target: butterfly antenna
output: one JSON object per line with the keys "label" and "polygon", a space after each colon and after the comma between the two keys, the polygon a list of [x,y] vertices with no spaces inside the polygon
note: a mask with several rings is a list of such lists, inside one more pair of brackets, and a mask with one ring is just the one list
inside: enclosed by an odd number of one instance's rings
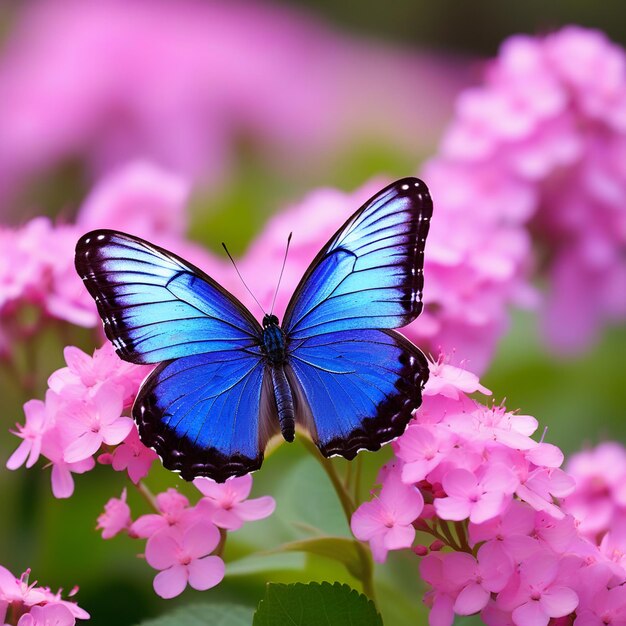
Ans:
{"label": "butterfly antenna", "polygon": [[226,253],[233,265],[242,283],[248,292],[252,297],[265,316],[265,311],[244,280],[233,258],[227,248],[225,243],[222,241],[222,245]]}
{"label": "butterfly antenna", "polygon": [[277,296],[282,278],[285,267],[289,249],[291,239],[293,233],[291,232],[288,237],[287,242],[286,248],[277,286],[272,302],[270,313],[272,315]]}

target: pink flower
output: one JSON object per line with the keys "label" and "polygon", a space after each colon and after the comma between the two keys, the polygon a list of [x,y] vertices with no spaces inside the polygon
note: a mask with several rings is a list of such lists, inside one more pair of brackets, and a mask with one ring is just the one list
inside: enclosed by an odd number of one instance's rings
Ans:
{"label": "pink flower", "polygon": [[70,396],[86,401],[89,396],[93,396],[101,385],[105,383],[114,383],[123,390],[123,396],[124,406],[129,406],[133,402],[141,382],[149,372],[149,368],[132,364],[122,360],[117,355],[111,343],[106,341],[101,348],[96,349],[91,357],[76,347],[69,346],[64,349],[64,356],[68,366],[55,371],[48,379],[48,386],[56,392],[65,396]]}
{"label": "pink flower", "polygon": [[65,447],[64,460],[70,463],[81,461],[94,455],[103,443],[110,445],[118,444],[125,439],[133,427],[132,418],[121,416],[123,405],[123,391],[114,384],[103,384],[95,393],[88,404],[76,404],[68,408],[61,425],[64,434],[70,443]]}
{"label": "pink flower", "polygon": [[578,521],[580,531],[583,535],[593,539],[607,531],[613,524],[618,512],[626,507],[626,449],[616,442],[606,442],[593,449],[584,451],[572,456],[566,466],[567,471],[576,481],[575,490],[565,498],[562,504],[564,510],[572,514]]}
{"label": "pink flower", "polygon": [[29,584],[30,569],[26,571],[18,580],[5,568],[0,565],[0,621],[4,623],[7,611],[11,608],[11,613],[16,616],[20,616],[18,626],[72,626],[75,622],[75,618],[84,619],[89,619],[89,614],[74,603],[62,599],[60,592],[52,593],[49,588],[36,586],[36,582]]}
{"label": "pink flower", "polygon": [[511,494],[515,491],[518,482],[512,470],[505,465],[500,463],[487,466],[480,478],[469,471],[464,469],[453,469],[444,476],[442,486],[448,497],[435,499],[434,503],[437,514],[444,519],[455,520],[461,520],[469,518],[472,523],[480,523],[488,520],[502,513],[510,501]]}
{"label": "pink flower", "polygon": [[455,400],[459,398],[461,393],[466,394],[477,392],[487,395],[491,395],[491,391],[479,383],[479,377],[469,371],[446,363],[444,355],[440,354],[438,361],[429,361],[429,365],[430,375],[423,392],[424,394],[429,396],[440,395],[451,398]]}
{"label": "pink flower", "polygon": [[429,621],[429,626],[452,626],[454,619],[454,601],[460,589],[444,575],[444,560],[447,555],[437,552],[428,555],[420,561],[420,576],[432,587],[425,595],[424,602],[430,608]]}
{"label": "pink flower", "polygon": [[572,493],[575,487],[574,479],[558,468],[550,468],[538,467],[527,473],[523,470],[516,492],[519,498],[527,502],[538,511],[545,511],[556,518],[561,518],[565,515],[562,510],[554,504],[553,497],[562,498]]}
{"label": "pink flower", "polygon": [[469,523],[468,528],[471,547],[483,542],[483,546],[497,545],[518,564],[525,558],[532,552],[539,549],[537,542],[531,535],[535,529],[536,512],[527,504],[514,500],[502,515],[493,518],[479,524]]}
{"label": "pink flower", "polygon": [[65,451],[65,447],[64,440],[58,428],[57,427],[47,432],[42,445],[42,454],[50,460],[52,466],[51,479],[52,489],[53,495],[57,498],[69,498],[73,494],[74,488],[74,481],[71,473],[82,474],[94,468],[95,462],[93,458],[89,457],[76,462],[67,462],[64,457]]}
{"label": "pink flower", "polygon": [[58,397],[53,391],[47,391],[45,403],[39,400],[30,400],[24,404],[24,410],[26,421],[25,426],[17,425],[18,432],[14,434],[24,440],[7,461],[6,467],[11,470],[15,470],[26,462],[26,467],[30,468],[36,463],[40,455],[43,437],[47,430],[53,425],[58,405]]}
{"label": "pink flower", "polygon": [[460,615],[469,615],[479,612],[487,605],[492,593],[496,593],[500,591],[506,586],[513,571],[513,563],[504,552],[498,549],[494,550],[492,546],[483,546],[478,552],[477,559],[467,553],[456,553],[446,554],[443,563],[443,575],[448,578],[451,584],[460,589],[454,603],[454,611]]}
{"label": "pink flower", "polygon": [[61,604],[48,604],[44,606],[35,606],[31,608],[30,612],[21,616],[16,626],[74,626],[75,622],[75,617],[65,605]]}
{"label": "pink flower", "polygon": [[102,529],[102,539],[110,539],[122,531],[128,529],[132,523],[130,509],[126,501],[126,489],[124,489],[120,498],[111,498],[105,505],[104,513],[99,516],[97,520],[97,529]]}
{"label": "pink flower", "polygon": [[28,607],[45,602],[47,598],[46,594],[43,589],[38,588],[33,584],[29,585],[27,581],[31,570],[27,570],[19,579],[14,577],[9,570],[0,565],[0,598],[9,604],[14,603],[22,603]]}
{"label": "pink flower", "polygon": [[565,616],[575,610],[578,604],[578,596],[572,589],[563,585],[559,580],[559,564],[557,558],[551,555],[543,553],[531,556],[521,564],[518,584],[512,585],[498,596],[498,603],[501,608],[512,611],[513,620],[517,626],[547,626],[550,619]]}
{"label": "pink flower", "polygon": [[[449,275],[462,278],[461,254],[440,254],[440,232],[453,240],[460,228],[448,221],[450,215],[471,215],[491,241],[480,259],[468,245],[466,263],[474,268],[472,283],[456,282],[460,288],[452,295],[437,291],[435,300],[460,299],[459,293],[481,289],[485,299],[467,298],[475,314],[487,313],[486,301],[500,309],[500,321],[506,321],[501,310],[509,304],[535,305],[530,285],[531,270],[538,267],[549,282],[545,303],[544,324],[549,342],[560,350],[576,349],[588,344],[603,324],[626,316],[626,292],[616,287],[626,279],[623,251],[626,242],[623,209],[626,198],[626,171],[623,166],[626,137],[626,53],[600,32],[571,26],[543,37],[515,36],[504,42],[497,58],[488,67],[482,84],[462,92],[457,100],[455,117],[444,137],[438,156],[422,172],[438,202],[439,228],[434,221],[428,251],[437,250],[436,272],[446,261]],[[530,231],[542,251],[550,251],[541,264],[531,263],[527,238]],[[468,327],[484,335],[485,318],[476,317]],[[589,286],[585,299],[579,297],[581,283]],[[472,211],[476,197],[481,199],[481,212]],[[502,246],[509,237],[510,249]]]}
{"label": "pink flower", "polygon": [[[120,4],[105,1],[57,3],[51,0],[17,12],[0,67],[5,96],[0,107],[0,135],[4,137],[0,158],[0,188],[4,198],[71,158],[79,159],[91,179],[140,155],[193,178],[214,183],[227,179],[237,138],[245,131],[261,149],[266,166],[296,171],[301,164],[328,166],[328,155],[364,136],[395,145],[418,156],[437,136],[449,107],[449,99],[459,83],[458,70],[448,61],[439,61],[433,54],[421,55],[335,34],[334,30],[289,8],[258,4],[189,1],[181,8],[167,2]],[[420,98],[420,84],[431,84],[429,99]],[[290,91],[277,99],[274,95],[288,81]],[[157,210],[161,220],[179,222]],[[257,57],[260,63],[252,68],[248,60]],[[408,137],[420,137],[419,147]],[[100,81],[92,81],[95,67]],[[128,212],[121,218],[133,222]]]}
{"label": "pink flower", "polygon": [[244,476],[230,479],[221,485],[207,478],[197,478],[192,481],[204,496],[197,505],[199,510],[206,511],[214,524],[221,528],[229,530],[235,530],[241,527],[245,521],[259,520],[270,516],[275,508],[275,501],[272,497],[268,496],[247,500],[252,487],[252,476],[248,474]]}
{"label": "pink flower", "polygon": [[410,425],[403,435],[394,443],[394,448],[398,457],[403,461],[401,472],[403,483],[416,483],[426,478],[430,472],[436,468],[442,461],[446,459],[457,441],[456,437],[447,429],[435,426],[425,427],[415,423]]}
{"label": "pink flower", "polygon": [[354,513],[351,520],[351,528],[355,537],[362,541],[369,541],[374,558],[377,562],[384,562],[388,551],[410,547],[415,537],[415,528],[411,525],[420,515],[424,506],[424,500],[421,493],[414,487],[403,484],[397,471],[391,471],[384,478],[379,496],[372,501],[363,503]]}
{"label": "pink flower", "polygon": [[146,447],[140,440],[136,427],[133,427],[124,441],[114,449],[112,453],[101,454],[98,458],[99,462],[105,464],[111,464],[115,471],[122,471],[127,470],[129,478],[136,484],[149,473],[150,468],[152,464],[158,457],[156,453],[151,449]]}
{"label": "pink flower", "polygon": [[81,207],[77,223],[84,232],[99,228],[111,228],[153,237],[182,237],[186,229],[186,207],[190,191],[189,180],[146,161],[131,161],[130,163],[114,170],[94,187],[86,200]]}
{"label": "pink flower", "polygon": [[199,523],[183,531],[168,529],[159,532],[149,538],[146,547],[146,560],[150,566],[160,571],[154,579],[154,588],[156,593],[163,598],[172,598],[182,593],[187,584],[198,590],[206,590],[216,585],[223,579],[225,570],[224,563],[219,556],[208,556],[217,546],[220,540],[220,533],[214,525],[207,523]]}
{"label": "pink flower", "polygon": [[[66,320],[79,325],[92,326],[96,324],[97,316],[95,309],[73,268],[73,252],[78,234],[71,226],[53,224],[48,217],[36,217],[21,228],[13,229],[0,229],[0,286],[0,324],[9,331],[15,330],[16,320],[11,316],[24,305],[31,305],[46,315]],[[29,334],[36,330],[36,326],[28,329]],[[40,323],[46,319],[42,315]]]}
{"label": "pink flower", "polygon": [[201,515],[198,510],[190,506],[187,498],[175,489],[169,488],[164,492],[156,495],[156,503],[161,514],[147,514],[140,517],[133,523],[130,529],[130,534],[137,537],[147,538],[164,529],[172,528],[185,529],[201,520],[207,522],[211,521],[209,517]]}
{"label": "pink flower", "polygon": [[611,586],[607,569],[596,568],[591,575],[587,575],[579,593],[580,601],[576,614],[575,626],[600,626],[611,625],[615,626],[626,623],[626,586],[620,585]]}

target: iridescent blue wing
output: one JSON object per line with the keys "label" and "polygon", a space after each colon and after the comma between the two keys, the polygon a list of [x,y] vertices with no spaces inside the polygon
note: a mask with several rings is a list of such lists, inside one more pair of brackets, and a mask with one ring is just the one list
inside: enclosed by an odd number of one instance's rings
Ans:
{"label": "iridescent blue wing", "polygon": [[261,327],[251,314],[236,299],[202,271],[172,253],[131,235],[109,230],[98,230],[85,234],[77,243],[75,261],[76,269],[96,303],[103,322],[106,335],[112,342],[120,358],[135,363],[156,363],[185,356],[226,350],[246,349],[259,345]]}
{"label": "iridescent blue wing", "polygon": [[374,196],[347,221],[322,249],[304,275],[286,310],[282,327],[292,342],[313,335],[360,328],[399,328],[413,321],[422,310],[424,249],[432,212],[432,203],[426,184],[415,178],[406,178],[392,184]]}
{"label": "iridescent blue wing", "polygon": [[221,482],[231,476],[242,475],[258,468],[262,462],[265,445],[278,426],[274,396],[260,349],[261,327],[248,311],[232,296],[202,271],[173,254],[136,237],[115,231],[99,230],[87,234],[79,240],[76,250],[76,268],[97,305],[106,333],[121,358],[136,363],[161,363],[145,381],[133,406],[133,414],[143,443],[157,451],[166,468],[179,472],[187,481],[199,476],[208,476]]}
{"label": "iridescent blue wing", "polygon": [[345,223],[320,252],[305,274],[287,308],[284,325],[289,347],[288,375],[296,397],[296,420],[310,431],[322,453],[327,456],[338,454],[352,460],[360,449],[374,450],[404,432],[412,411],[421,405],[421,391],[428,377],[427,361],[419,349],[403,337],[389,329],[401,327],[413,321],[422,310],[424,249],[432,212],[432,202],[426,185],[418,179],[406,178],[392,184],[374,196]]}
{"label": "iridescent blue wing", "polygon": [[221,483],[231,476],[240,476],[259,468],[263,460],[263,452],[270,437],[279,431],[271,380],[257,350],[247,351],[226,351],[185,357],[160,364],[142,386],[133,407],[133,416],[137,424],[142,442],[157,452],[166,468],[179,472],[184,479],[190,480],[198,476],[207,476]]}
{"label": "iridescent blue wing", "polygon": [[401,435],[409,422],[413,410],[420,406],[422,388],[428,378],[428,363],[421,351],[405,338],[391,330],[365,329],[324,334],[304,339],[292,353],[286,372],[295,396],[297,422],[308,431],[324,456],[340,455],[352,460],[360,449],[377,450],[385,443]]}

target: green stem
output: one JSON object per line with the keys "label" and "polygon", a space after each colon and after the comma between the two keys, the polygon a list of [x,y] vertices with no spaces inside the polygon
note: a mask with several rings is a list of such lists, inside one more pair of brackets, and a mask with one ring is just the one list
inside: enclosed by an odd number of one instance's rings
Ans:
{"label": "green stem", "polygon": [[375,589],[373,575],[374,568],[371,553],[362,543],[355,541],[359,555],[359,558],[361,562],[363,575],[361,578],[362,589],[365,595],[368,596],[376,605]]}
{"label": "green stem", "polygon": [[431,535],[435,538],[441,541],[445,544],[449,543],[448,542],[448,538],[443,535],[437,531],[435,526],[430,526],[425,522],[419,525],[413,524],[417,531],[426,533]]}
{"label": "green stem", "polygon": [[150,490],[147,486],[143,481],[139,481],[139,482],[135,484],[136,487],[139,492],[144,498],[152,509],[156,511],[157,513],[161,513],[154,496]]}
{"label": "green stem", "polygon": [[352,487],[353,471],[352,473],[353,464],[351,463],[347,463],[346,471],[344,477],[344,485],[346,489],[346,490],[350,491]]}
{"label": "green stem", "polygon": [[[346,486],[339,476],[331,460],[322,456],[317,448],[311,440],[305,437],[300,438],[307,449],[319,462],[329,478],[339,499],[348,523],[350,526],[351,518],[356,508],[354,501]],[[373,576],[373,561],[370,551],[361,543],[355,540],[362,566],[363,575],[359,578],[362,585],[363,592],[375,603],[375,592]],[[357,485],[358,483],[358,473],[357,475]]]}
{"label": "green stem", "polygon": [[218,528],[220,535],[220,539],[218,544],[215,550],[214,550],[213,554],[217,556],[222,557],[227,537],[227,531],[221,528]]}
{"label": "green stem", "polygon": [[338,474],[331,460],[324,457],[320,454],[317,448],[309,438],[305,437],[300,437],[309,452],[313,455],[323,468],[330,480],[338,496],[349,525],[356,507],[352,498]]}
{"label": "green stem", "polygon": [[446,521],[440,520],[439,526],[442,532],[446,536],[446,541],[450,547],[451,547],[456,551],[464,551],[460,547],[455,540],[454,536],[452,534],[451,530]]}
{"label": "green stem", "polygon": [[469,542],[467,537],[465,525],[461,521],[457,521],[454,523],[458,539],[459,544],[463,551],[467,552],[471,554],[473,549],[469,546]]}
{"label": "green stem", "polygon": [[362,476],[363,456],[359,454],[354,462],[356,463],[356,467],[353,494],[354,492],[354,500],[357,504],[361,502],[361,480]]}

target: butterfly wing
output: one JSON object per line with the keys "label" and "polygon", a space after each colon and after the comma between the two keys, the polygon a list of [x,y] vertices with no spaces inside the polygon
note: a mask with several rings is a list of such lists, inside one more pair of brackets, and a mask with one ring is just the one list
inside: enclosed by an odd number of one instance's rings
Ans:
{"label": "butterfly wing", "polygon": [[405,338],[389,329],[405,326],[418,316],[422,307],[424,249],[432,211],[432,201],[424,182],[408,177],[390,185],[371,199],[348,220],[321,251],[306,272],[287,309],[284,326],[288,338],[290,358],[287,373],[296,398],[296,420],[308,430],[325,456],[340,455],[351,460],[360,449],[375,450],[404,431],[414,409],[421,405],[421,391],[428,377],[428,363],[421,351]]}
{"label": "butterfly wing", "polygon": [[260,349],[261,327],[248,311],[232,296],[202,271],[173,254],[136,237],[115,231],[99,230],[87,234],[79,240],[76,250],[76,268],[96,302],[108,338],[113,342],[120,357],[134,363],[161,363],[144,382],[133,407],[133,414],[143,443],[157,451],[167,469],[178,471],[187,481],[199,476],[208,476],[220,482],[231,476],[242,475],[258,468],[262,464],[264,446],[277,428],[275,401]]}
{"label": "butterfly wing", "polygon": [[296,420],[309,431],[324,456],[340,455],[352,460],[360,449],[377,450],[385,443],[401,435],[409,422],[413,410],[421,404],[421,390],[428,377],[428,364],[423,354],[408,340],[394,331],[369,329],[356,331],[343,331],[315,336],[304,340],[293,354],[286,371],[296,398]]}
{"label": "butterfly wing", "polygon": [[142,442],[157,451],[165,468],[179,472],[184,479],[190,480],[198,476],[207,476],[221,483],[231,476],[240,476],[259,468],[263,460],[263,452],[270,437],[279,431],[274,398],[269,375],[258,353],[225,351],[185,357],[160,364],[142,386],[133,407],[133,416],[137,424]]}
{"label": "butterfly wing", "polygon": [[303,277],[286,310],[283,328],[292,341],[318,334],[360,328],[399,328],[413,321],[422,310],[424,249],[432,212],[432,202],[426,184],[415,178],[405,178],[385,188],[362,206],[338,231],[322,249]]}
{"label": "butterfly wing", "polygon": [[77,243],[75,261],[76,269],[96,303],[103,322],[106,335],[112,342],[120,358],[135,363],[156,363],[193,354],[204,354],[218,351],[248,349],[258,345],[262,327],[236,299],[202,271],[174,254],[134,236],[111,230],[98,230],[85,234]]}

